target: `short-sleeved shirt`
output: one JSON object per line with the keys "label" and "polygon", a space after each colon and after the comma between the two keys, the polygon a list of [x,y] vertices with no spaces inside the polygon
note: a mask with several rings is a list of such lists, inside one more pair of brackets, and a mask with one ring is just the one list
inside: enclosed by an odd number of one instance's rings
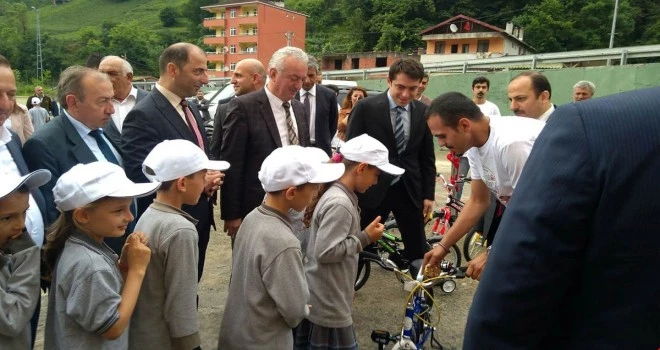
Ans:
{"label": "short-sleeved shirt", "polygon": [[63,250],[58,258],[52,278],[45,331],[45,349],[128,349],[128,327],[118,339],[108,340],[102,337],[119,319],[118,307],[121,301],[121,293],[123,282],[122,276],[117,265],[118,257],[107,245],[94,240],[82,232],[74,231],[67,240]]}

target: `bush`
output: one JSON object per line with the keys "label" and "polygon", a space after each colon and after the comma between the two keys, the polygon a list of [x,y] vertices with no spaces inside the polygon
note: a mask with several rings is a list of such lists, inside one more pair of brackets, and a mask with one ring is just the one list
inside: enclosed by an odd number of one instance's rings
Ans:
{"label": "bush", "polygon": [[164,27],[170,27],[174,26],[177,22],[177,19],[179,15],[175,8],[171,7],[164,7],[160,12],[159,17]]}

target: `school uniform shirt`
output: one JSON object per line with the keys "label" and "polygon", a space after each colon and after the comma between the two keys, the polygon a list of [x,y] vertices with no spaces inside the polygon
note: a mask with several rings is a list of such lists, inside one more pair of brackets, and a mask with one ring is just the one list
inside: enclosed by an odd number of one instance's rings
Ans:
{"label": "school uniform shirt", "polygon": [[128,328],[116,340],[108,340],[102,337],[119,319],[118,307],[121,301],[121,294],[123,279],[117,264],[118,256],[104,243],[99,243],[80,231],[74,231],[65,243],[64,248],[57,261],[50,288],[45,333],[44,348],[49,350],[90,349],[127,349],[129,336]]}
{"label": "school uniform shirt", "polygon": [[[151,251],[151,258],[148,265],[134,312],[132,316],[129,340],[129,348],[138,350],[147,349],[165,350],[175,348],[194,349],[200,345],[199,322],[197,307],[198,284],[197,279],[198,253],[198,236],[195,225],[198,221],[180,209],[155,200],[147,209],[136,224],[135,231],[144,232],[147,237],[147,244]],[[177,338],[176,343],[171,339]]]}
{"label": "school uniform shirt", "polygon": [[308,302],[309,294],[303,271],[301,247],[299,241],[293,234],[293,228],[288,217],[263,203],[246,216],[237,232],[233,251],[232,276],[221,325],[218,349],[293,349],[292,328],[296,327],[309,313]]}
{"label": "school uniform shirt", "polygon": [[360,218],[357,197],[353,192],[337,181],[321,197],[314,211],[304,262],[304,268],[310,294],[310,313],[307,319],[317,325],[330,328],[340,328],[352,325],[351,309],[353,300],[355,277],[357,273],[358,255],[370,242],[369,238],[365,232],[360,230]]}
{"label": "school uniform shirt", "polygon": [[470,165],[472,180],[482,180],[489,189],[502,203],[506,205],[516,186],[524,166],[530,153],[535,141],[545,125],[545,122],[530,118],[512,117],[491,119],[489,138],[483,146],[470,148],[467,153]]}
{"label": "school uniform shirt", "polygon": [[19,239],[11,240],[0,250],[0,349],[29,349],[31,345],[31,333],[30,320],[33,314],[40,295],[40,250],[25,231]]}

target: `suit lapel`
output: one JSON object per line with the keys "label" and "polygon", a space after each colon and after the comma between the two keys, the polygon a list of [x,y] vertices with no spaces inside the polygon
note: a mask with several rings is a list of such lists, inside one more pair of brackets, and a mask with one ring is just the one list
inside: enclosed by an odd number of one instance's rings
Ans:
{"label": "suit lapel", "polygon": [[174,107],[158,89],[154,88],[150,94],[154,100],[156,109],[160,112],[162,116],[173,128],[180,136],[182,138],[197,144],[197,140],[188,126]]}
{"label": "suit lapel", "polygon": [[300,116],[304,116],[306,115],[304,107],[300,102],[296,100],[295,103],[292,100],[292,106],[294,113],[298,132],[298,136],[300,145],[305,147],[310,146],[311,142],[310,141],[309,128],[308,119]]}
{"label": "suit lapel", "polygon": [[55,119],[60,121],[62,129],[63,129],[67,138],[73,145],[71,150],[77,161],[84,164],[93,162],[98,160],[94,155],[75,128],[66,115],[66,113],[60,117]]}
{"label": "suit lapel", "polygon": [[279,130],[269,101],[266,92],[262,89],[259,93],[258,99],[257,100],[260,105],[259,108],[260,113],[265,122],[267,129],[277,146],[278,147],[282,147]]}
{"label": "suit lapel", "polygon": [[386,125],[388,144],[385,144],[391,152],[395,151],[395,154],[399,154],[396,151],[396,143],[393,130],[391,117],[389,105],[389,100],[387,94],[390,92],[386,91],[382,94],[382,96],[377,102],[377,109],[383,111],[383,112],[377,114],[384,116],[381,122]]}
{"label": "suit lapel", "polygon": [[25,175],[29,172],[26,164],[22,156],[20,145],[21,144],[13,141],[19,138],[16,134],[12,133],[12,140],[6,144],[6,146],[16,165],[21,175]]}

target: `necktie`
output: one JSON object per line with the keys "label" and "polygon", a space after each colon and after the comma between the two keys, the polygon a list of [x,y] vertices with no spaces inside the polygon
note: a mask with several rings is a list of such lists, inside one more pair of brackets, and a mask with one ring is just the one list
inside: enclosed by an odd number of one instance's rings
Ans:
{"label": "necktie", "polygon": [[310,119],[312,118],[311,113],[310,97],[311,95],[309,91],[308,91],[305,93],[304,108],[307,113],[308,118]]}
{"label": "necktie", "polygon": [[103,139],[101,129],[89,131],[89,135],[94,138],[100,150],[107,161],[115,164],[120,165],[118,160],[110,148],[107,142]]}
{"label": "necktie", "polygon": [[406,110],[402,107],[396,106],[395,128],[394,133],[397,150],[399,155],[401,155],[405,149],[405,136],[403,122],[402,113]]}
{"label": "necktie", "polygon": [[188,107],[188,102],[184,99],[180,103],[182,107],[186,117],[186,119],[197,140],[198,146],[202,149],[204,149],[204,143],[197,123],[191,111]]}
{"label": "necktie", "polygon": [[290,104],[289,102],[285,102],[281,105],[284,109],[286,118],[287,130],[289,145],[298,145],[299,141],[294,129],[293,122],[290,111]]}

